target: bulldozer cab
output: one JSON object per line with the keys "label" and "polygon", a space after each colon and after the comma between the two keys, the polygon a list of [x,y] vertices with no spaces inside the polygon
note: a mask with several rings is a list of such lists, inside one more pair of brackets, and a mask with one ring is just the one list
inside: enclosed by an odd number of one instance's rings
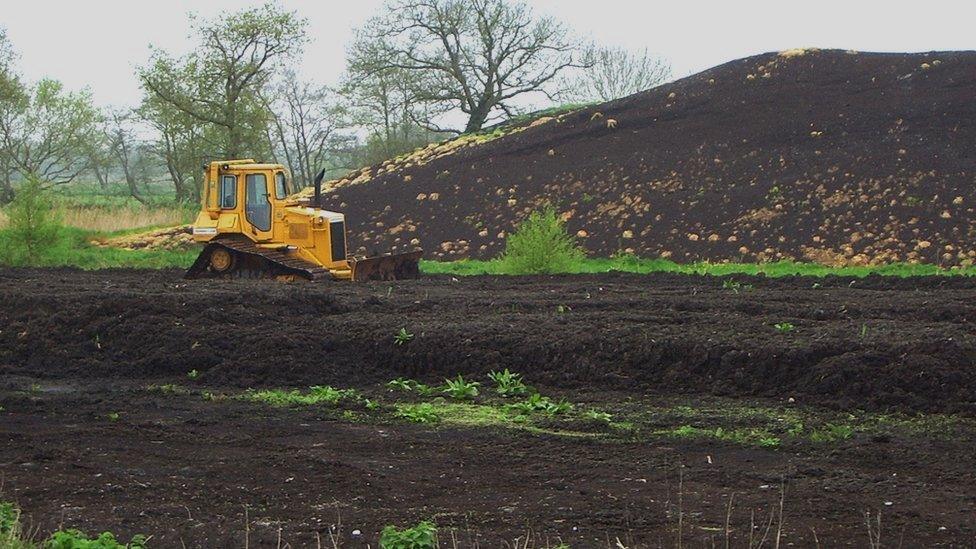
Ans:
{"label": "bulldozer cab", "polygon": [[282,166],[271,164],[258,164],[251,160],[225,162],[209,168],[204,187],[204,208],[194,226],[194,236],[206,237],[225,232],[240,232],[259,242],[272,240],[274,236],[274,221],[283,219],[283,210],[288,204],[288,197],[295,192],[289,175]]}

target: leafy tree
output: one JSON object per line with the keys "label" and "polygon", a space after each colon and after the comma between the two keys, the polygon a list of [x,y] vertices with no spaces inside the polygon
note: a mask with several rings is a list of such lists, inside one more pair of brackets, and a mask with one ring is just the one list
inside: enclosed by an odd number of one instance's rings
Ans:
{"label": "leafy tree", "polygon": [[[0,27],[0,120],[9,120],[22,110],[25,97],[23,86],[14,71],[13,66],[15,54],[4,29]],[[0,204],[4,204],[12,200],[14,195],[12,181],[15,172],[12,153],[0,139]]]}
{"label": "leafy tree", "polygon": [[551,205],[545,208],[532,212],[506,240],[506,246],[502,259],[502,270],[509,274],[543,274],[569,272],[584,258],[584,253],[578,246],[575,238],[566,231],[564,222]]}
{"label": "leafy tree", "polygon": [[270,3],[261,7],[237,12],[213,21],[200,21],[191,17],[192,34],[201,38],[193,53],[178,59],[160,50],[155,50],[149,64],[138,71],[143,85],[150,98],[165,103],[198,123],[217,130],[211,137],[215,155],[230,158],[239,158],[250,155],[262,157],[267,148],[267,114],[259,95],[271,78],[277,63],[289,59],[299,53],[306,39],[307,21],[293,12],[285,11],[276,4]]}
{"label": "leafy tree", "polygon": [[66,91],[59,81],[44,79],[18,94],[0,110],[0,145],[10,167],[24,177],[28,174],[32,174],[51,184],[69,183],[88,168],[89,163],[87,153],[88,143],[94,138],[100,115],[93,105],[89,91],[74,92]]}
{"label": "leafy tree", "polygon": [[422,121],[427,128],[440,129],[433,121],[437,114],[458,109],[467,116],[464,132],[478,131],[494,116],[514,113],[514,99],[536,93],[549,94],[548,88],[565,69],[582,66],[578,50],[565,28],[550,17],[535,17],[525,2],[508,0],[390,0],[383,15],[372,18],[358,31],[348,59],[349,71],[353,79],[363,79],[395,68],[416,76],[411,83],[411,97],[429,106],[429,118]]}
{"label": "leafy tree", "polygon": [[634,52],[619,48],[605,47],[590,47],[586,53],[586,67],[577,71],[575,77],[565,80],[563,85],[564,91],[563,95],[573,102],[606,102],[652,88],[668,80],[671,74],[671,67],[665,60],[652,55],[646,50]]}
{"label": "leafy tree", "polygon": [[40,179],[30,173],[20,187],[7,212],[8,218],[8,225],[4,232],[6,242],[0,260],[9,264],[36,264],[46,251],[58,244],[61,234],[61,223],[53,208],[53,204],[45,187]]}

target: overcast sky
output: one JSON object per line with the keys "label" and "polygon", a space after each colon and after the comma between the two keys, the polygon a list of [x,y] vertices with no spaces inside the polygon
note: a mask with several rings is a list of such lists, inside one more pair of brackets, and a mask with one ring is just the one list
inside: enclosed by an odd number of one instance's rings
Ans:
{"label": "overcast sky", "polygon": [[[865,51],[915,51],[976,49],[976,0],[903,0],[812,0],[788,2],[767,0],[671,0],[666,2],[631,0],[528,0],[537,13],[556,16],[581,35],[602,43],[637,49],[647,48],[671,61],[676,78],[734,59],[758,53],[800,47],[838,48]],[[30,80],[46,76],[61,80],[70,88],[90,87],[98,104],[136,105],[141,95],[133,69],[147,59],[149,43],[171,51],[186,51],[191,43],[186,24],[190,10],[207,18],[264,2],[241,0],[62,0],[2,0],[0,19],[20,57],[19,68]],[[343,71],[345,50],[355,28],[380,9],[384,0],[285,0],[281,3],[309,18],[312,34],[301,72],[325,83],[334,83]]]}

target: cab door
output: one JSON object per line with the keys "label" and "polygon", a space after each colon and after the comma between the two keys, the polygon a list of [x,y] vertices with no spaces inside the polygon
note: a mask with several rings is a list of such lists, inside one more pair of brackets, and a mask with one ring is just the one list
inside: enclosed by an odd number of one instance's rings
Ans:
{"label": "cab door", "polygon": [[244,182],[245,192],[245,216],[250,228],[253,237],[258,240],[266,240],[272,238],[272,227],[273,205],[269,188],[269,182],[267,174],[262,172],[246,173]]}

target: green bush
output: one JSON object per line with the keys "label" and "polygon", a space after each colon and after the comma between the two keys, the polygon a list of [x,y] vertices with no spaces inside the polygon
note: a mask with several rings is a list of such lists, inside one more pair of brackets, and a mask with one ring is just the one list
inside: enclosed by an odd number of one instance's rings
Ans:
{"label": "green bush", "polygon": [[401,530],[398,529],[394,526],[387,526],[382,530],[380,540],[380,547],[383,549],[434,549],[437,545],[437,541],[436,537],[437,529],[434,524],[428,521],[423,521],[415,526]]}
{"label": "green bush", "polygon": [[501,259],[502,270],[507,274],[546,274],[570,272],[585,258],[583,251],[578,247],[575,237],[567,232],[563,221],[551,205],[530,214],[528,218],[521,223],[516,231],[507,238],[505,251]]}
{"label": "green bush", "polygon": [[63,238],[63,228],[54,210],[52,201],[46,189],[38,178],[31,176],[22,184],[7,211],[8,225],[0,235],[0,263],[12,265],[37,265],[49,251],[56,247]]}

